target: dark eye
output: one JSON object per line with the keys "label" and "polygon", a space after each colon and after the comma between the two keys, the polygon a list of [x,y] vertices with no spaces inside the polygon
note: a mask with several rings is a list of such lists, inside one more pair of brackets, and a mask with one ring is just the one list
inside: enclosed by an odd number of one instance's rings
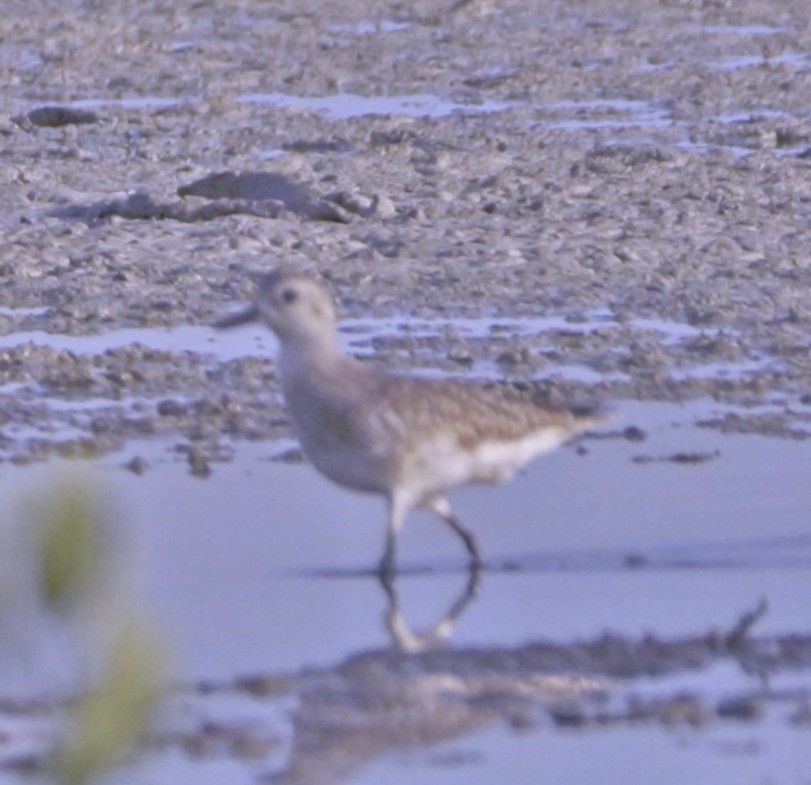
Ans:
{"label": "dark eye", "polygon": [[293,289],[285,289],[282,293],[282,299],[285,303],[289,304],[294,302],[298,298],[298,293]]}

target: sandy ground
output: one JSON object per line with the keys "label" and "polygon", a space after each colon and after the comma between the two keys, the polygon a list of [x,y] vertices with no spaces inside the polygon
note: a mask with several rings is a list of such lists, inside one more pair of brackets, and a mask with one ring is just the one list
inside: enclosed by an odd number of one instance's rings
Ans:
{"label": "sandy ground", "polygon": [[[154,338],[169,328],[204,325],[252,295],[254,276],[281,262],[320,271],[349,318],[364,323],[365,355],[398,368],[411,366],[498,380],[560,398],[609,401],[716,399],[736,408],[702,423],[709,428],[803,441],[811,433],[808,169],[811,158],[811,63],[805,0],[645,0],[414,2],[121,2],[108,11],[96,3],[6,0],[0,20],[0,178],[0,461],[27,462],[53,455],[93,455],[122,449],[128,439],[160,437],[188,456],[192,471],[202,476],[245,441],[289,436],[270,353],[217,355],[200,336],[170,350]],[[554,723],[580,725],[670,718],[701,724],[708,715],[737,719],[760,711],[763,696],[742,695],[736,704],[629,704],[607,711],[600,703],[552,704],[547,713]],[[791,668],[791,640],[751,642],[732,628],[725,638],[661,642],[659,666],[670,657],[765,658],[769,645],[786,647],[781,665]],[[492,673],[488,682],[465,683],[461,705],[478,705],[460,724],[495,713],[521,724],[527,698],[509,694]],[[364,664],[359,659],[327,674],[305,676],[296,688],[321,704]],[[792,723],[808,726],[807,695],[790,695]],[[384,737],[346,762],[347,774],[388,744]],[[644,642],[624,642],[626,665],[649,656]],[[131,329],[123,345],[83,341]],[[614,437],[644,440],[644,432],[628,422]],[[414,667],[429,687],[437,659]],[[588,650],[611,675],[611,658],[600,658],[602,639]],[[373,667],[390,670],[402,661],[387,655]],[[317,740],[316,729],[303,727],[303,748]],[[388,674],[401,699],[411,689]],[[205,729],[184,744],[206,744]],[[586,656],[565,644],[559,656]],[[342,93],[332,110],[319,102]]]}

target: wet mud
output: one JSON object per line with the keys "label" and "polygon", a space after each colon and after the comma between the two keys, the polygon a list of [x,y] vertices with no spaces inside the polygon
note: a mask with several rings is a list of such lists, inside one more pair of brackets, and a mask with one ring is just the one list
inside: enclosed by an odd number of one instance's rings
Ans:
{"label": "wet mud", "polygon": [[[436,631],[455,620],[453,612],[416,637],[409,631],[394,593],[386,616],[392,641],[389,648],[365,651],[325,669],[303,669],[297,673],[255,673],[227,682],[205,681],[176,687],[166,696],[163,717],[145,742],[152,755],[166,756],[180,752],[192,761],[232,760],[249,766],[264,783],[349,783],[373,761],[411,749],[429,749],[499,725],[525,735],[531,731],[596,732],[652,724],[673,732],[705,730],[729,723],[745,727],[771,721],[780,727],[803,730],[811,724],[811,694],[804,679],[811,664],[811,636],[797,634],[777,636],[758,635],[753,628],[767,611],[765,602],[746,612],[730,628],[672,640],[650,635],[638,639],[606,634],[594,640],[565,643],[539,641],[512,648],[446,648],[447,639]],[[0,703],[0,711],[11,728],[9,746],[30,750],[0,757],[0,770],[29,774],[46,769],[48,761],[43,748],[64,708],[47,701],[6,699]],[[723,688],[709,689],[701,683],[690,685],[690,674],[726,669]],[[290,719],[279,728],[280,715]],[[277,763],[282,750],[284,765]]]}
{"label": "wet mud", "polygon": [[[7,1],[2,15],[0,165],[0,464],[116,454],[133,441],[161,443],[204,479],[247,444],[291,436],[277,386],[272,340],[245,333],[239,346],[224,345],[209,325],[252,295],[255,277],[282,261],[321,273],[341,304],[343,345],[365,360],[426,373],[454,374],[557,400],[606,402],[622,417],[624,401],[716,402],[722,414],[697,407],[693,423],[724,438],[738,433],[803,443],[811,434],[811,285],[808,178],[811,161],[811,61],[807,5],[799,0],[720,2],[430,2],[124,3],[101,13],[95,3]],[[265,781],[340,782],[399,745],[455,738],[493,722],[589,729],[606,725],[756,723],[777,712],[782,722],[806,729],[811,715],[808,687],[770,687],[772,675],[809,673],[809,643],[805,628],[781,637],[759,636],[745,625],[677,640],[603,637],[586,643],[534,644],[508,651],[366,652],[324,671],[259,676],[227,685],[195,685],[186,691],[203,701],[229,691],[256,700],[297,699],[288,769],[266,763],[284,741],[272,732],[214,719],[157,737],[154,746],[256,759]],[[658,464],[690,471],[723,458],[724,449],[659,450],[633,421],[620,423],[601,437],[634,444],[640,473]],[[709,670],[730,662],[750,679],[724,696],[670,685],[652,695],[634,690],[646,678]],[[22,735],[39,738],[38,717],[53,706],[1,704],[2,716],[33,719]],[[161,465],[128,451],[121,470],[147,476]],[[38,757],[14,753],[2,761],[8,772],[23,769]],[[0,747],[14,748],[16,732],[0,730]]]}
{"label": "wet mud", "polygon": [[[806,438],[809,324],[805,185],[811,132],[805,109],[811,92],[804,43],[807,21],[801,5],[606,4],[596,1],[536,9],[521,4],[464,3],[441,11],[366,2],[344,9],[321,4],[254,8],[236,4],[205,10],[156,2],[143,9],[115,11],[117,35],[101,34],[102,20],[77,1],[45,15],[13,2],[6,16],[4,154],[2,327],[7,336],[34,330],[78,336],[128,328],[207,323],[252,292],[252,276],[281,261],[316,269],[328,278],[348,317],[493,318],[489,333],[475,340],[450,326],[418,339],[403,334],[375,345],[375,354],[397,367],[428,367],[475,377],[494,373],[568,397],[586,385],[592,398],[682,400],[706,395],[743,406],[735,417],[709,427]],[[100,452],[116,448],[137,426],[164,433],[168,423],[153,408],[162,397],[192,398],[187,413],[174,413],[175,438],[215,459],[224,452],[214,431],[231,437],[278,436],[267,420],[242,427],[231,403],[211,403],[220,393],[262,410],[264,389],[273,389],[271,360],[205,366],[205,347],[191,344],[178,356],[139,357],[137,349],[77,359],[68,347],[42,359],[57,371],[44,381],[29,347],[6,342],[0,370],[3,418],[35,420],[38,436],[5,438],[0,450],[5,459],[31,460],[53,451]],[[58,438],[66,408],[93,399],[107,410],[101,434],[74,418],[74,433]],[[498,330],[499,317],[562,316],[563,326],[515,335]],[[134,377],[142,406],[139,426],[116,402]],[[16,411],[10,388],[39,403],[36,413]],[[748,409],[765,402],[774,408],[766,418]],[[198,378],[175,374],[179,362]],[[597,313],[602,323],[580,330]],[[205,419],[213,435],[199,434]]]}

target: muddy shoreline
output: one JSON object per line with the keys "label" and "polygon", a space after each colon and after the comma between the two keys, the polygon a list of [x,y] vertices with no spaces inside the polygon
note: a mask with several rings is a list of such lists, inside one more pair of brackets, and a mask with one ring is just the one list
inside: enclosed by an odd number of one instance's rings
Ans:
{"label": "muddy shoreline", "polygon": [[[123,3],[102,12],[96,3],[8,0],[1,21],[0,81],[5,85],[0,124],[0,464],[111,454],[127,482],[194,482],[201,497],[254,441],[282,460],[298,461],[297,451],[278,448],[291,435],[276,379],[273,339],[258,330],[224,338],[209,325],[251,297],[256,276],[281,262],[321,273],[341,305],[344,348],[393,369],[457,375],[567,402],[602,402],[621,416],[638,401],[683,403],[640,424],[627,418],[605,434],[610,455],[668,499],[656,470],[699,473],[735,454],[730,434],[756,434],[786,448],[811,436],[811,245],[808,179],[811,159],[811,63],[807,4],[799,0],[506,2],[305,2]],[[224,683],[186,682],[170,699],[194,710],[156,730],[151,750],[245,762],[252,781],[354,781],[364,767],[401,750],[403,731],[415,742],[463,739],[487,724],[501,723],[516,733],[541,725],[555,732],[646,724],[676,729],[756,728],[755,753],[775,722],[784,741],[809,725],[809,691],[791,680],[809,670],[807,624],[785,591],[781,613],[797,625],[778,637],[741,623],[726,632],[687,636],[594,634],[582,643],[472,646],[417,653],[355,648],[330,667],[242,675]],[[2,719],[22,723],[0,732],[0,769],[12,776],[41,764],[55,703],[0,704]],[[786,505],[788,523],[749,561],[718,563],[757,577],[798,567],[808,537],[795,526],[801,493]],[[173,547],[210,582],[215,559],[179,524],[165,533],[157,521],[151,554]],[[188,641],[210,641],[199,629],[230,622],[236,604],[215,615],[197,607],[174,583],[158,594],[167,607],[189,613]],[[740,512],[711,481],[695,484],[726,518],[718,528],[719,549],[741,545],[722,536]],[[651,567],[658,579],[676,567],[717,578],[712,560],[685,565],[678,549]],[[502,560],[488,577],[546,578],[531,554],[525,562]],[[630,535],[621,563],[607,570],[624,578],[650,565]],[[290,591],[260,568],[246,592]],[[217,544],[221,523],[191,515],[195,532]],[[595,532],[610,513],[600,503],[579,508]],[[756,520],[762,509],[753,505],[743,551],[757,551]],[[719,662],[738,678],[726,692],[713,682]],[[614,611],[597,590],[582,605],[604,615]],[[632,584],[614,585],[627,609],[638,604]],[[642,520],[644,503],[631,490],[622,502]],[[699,524],[674,516],[688,546]],[[666,513],[657,537],[679,545]],[[737,463],[755,485],[777,480]],[[283,605],[299,635],[300,607]],[[686,688],[680,679],[695,669],[705,678]],[[340,593],[333,585],[319,596],[326,607]],[[267,697],[266,717],[244,722]],[[257,530],[241,533],[253,557]],[[563,671],[573,682],[548,682]],[[250,649],[237,633],[229,644]],[[288,743],[286,770],[278,752]]]}
{"label": "muddy shoreline", "polygon": [[[263,8],[233,4],[206,14],[165,2],[117,12],[111,31],[81,2],[35,16],[28,5],[12,3],[2,77],[9,88],[1,125],[5,174],[0,323],[8,339],[0,353],[0,412],[6,425],[1,457],[23,462],[53,453],[94,454],[118,448],[134,434],[173,434],[177,448],[216,458],[228,452],[224,437],[273,439],[286,434],[269,356],[210,361],[203,345],[166,353],[133,347],[85,354],[23,344],[29,331],[81,336],[131,328],[206,324],[252,294],[252,276],[281,261],[320,271],[329,281],[347,317],[401,320],[403,336],[378,340],[373,353],[389,365],[537,383],[550,396],[674,401],[709,396],[744,408],[715,427],[799,438],[808,436],[809,250],[805,188],[809,166],[811,69],[801,46],[807,23],[801,3],[737,3],[734,9],[657,3],[611,4],[594,2],[552,6],[539,16],[521,4],[468,3],[442,13],[369,2],[341,10],[316,4]],[[194,182],[218,172],[283,177],[295,195],[224,185],[194,190]],[[492,317],[483,340],[443,326],[421,339],[408,337],[408,320]],[[552,316],[573,324],[516,335],[498,329],[499,319]],[[90,418],[65,413],[92,400],[104,411]],[[596,316],[605,322],[585,331],[576,327]],[[133,410],[116,402],[138,397]],[[561,364],[580,372],[555,374]],[[336,105],[321,97],[344,95]]]}

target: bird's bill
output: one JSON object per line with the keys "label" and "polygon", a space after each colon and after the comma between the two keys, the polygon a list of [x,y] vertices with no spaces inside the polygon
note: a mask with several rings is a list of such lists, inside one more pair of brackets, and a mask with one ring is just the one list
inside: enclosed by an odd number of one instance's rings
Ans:
{"label": "bird's bill", "polygon": [[258,320],[260,315],[257,306],[251,306],[241,311],[227,315],[216,321],[213,326],[218,329],[222,329],[234,327],[253,322]]}

